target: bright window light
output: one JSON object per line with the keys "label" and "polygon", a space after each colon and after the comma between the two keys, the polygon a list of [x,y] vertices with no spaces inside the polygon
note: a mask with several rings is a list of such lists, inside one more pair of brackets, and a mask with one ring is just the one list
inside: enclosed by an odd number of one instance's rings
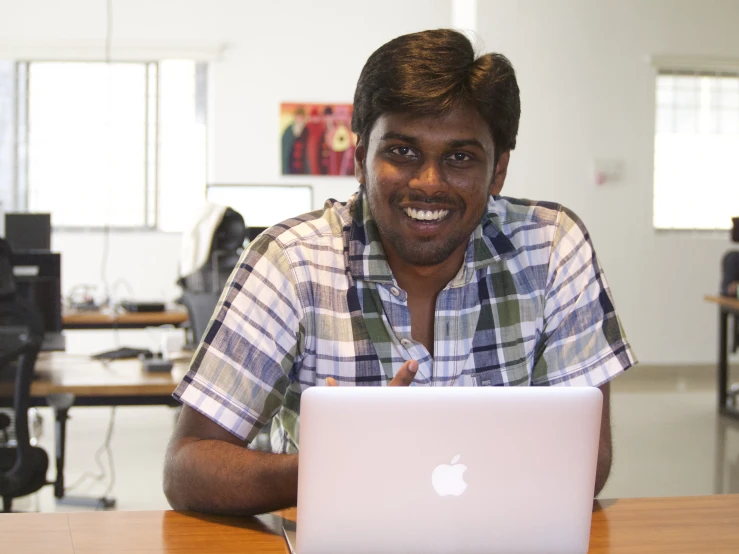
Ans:
{"label": "bright window light", "polygon": [[54,227],[110,227],[155,228],[167,231],[181,231],[185,223],[181,214],[190,212],[205,197],[206,129],[204,86],[205,66],[190,60],[168,60],[159,62],[124,63],[78,62],[28,62],[26,187],[19,187],[18,195],[24,200],[21,207],[33,212],[51,212]]}
{"label": "bright window light", "polygon": [[739,216],[739,120],[739,75],[709,74],[660,73],[657,78],[654,189],[654,227],[658,229],[720,230],[731,228],[731,218]]}

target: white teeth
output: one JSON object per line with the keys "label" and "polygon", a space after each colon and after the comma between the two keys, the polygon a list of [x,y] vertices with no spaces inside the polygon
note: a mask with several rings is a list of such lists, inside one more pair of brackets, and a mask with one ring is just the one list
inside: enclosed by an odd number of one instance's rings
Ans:
{"label": "white teeth", "polygon": [[450,210],[437,210],[433,211],[427,210],[418,210],[411,208],[407,208],[403,211],[410,217],[417,220],[432,221],[441,219],[447,216]]}

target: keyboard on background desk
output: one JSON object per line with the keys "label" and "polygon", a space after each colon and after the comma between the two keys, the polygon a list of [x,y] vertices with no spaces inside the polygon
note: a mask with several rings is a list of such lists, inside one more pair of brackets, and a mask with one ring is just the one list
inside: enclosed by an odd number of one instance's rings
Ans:
{"label": "keyboard on background desk", "polygon": [[165,303],[159,302],[144,302],[122,301],[118,304],[120,308],[129,313],[153,313],[164,312],[166,308]]}
{"label": "keyboard on background desk", "polygon": [[122,347],[117,349],[99,353],[91,356],[91,358],[98,360],[115,360],[134,359],[142,357],[146,358],[150,358],[154,355],[150,350],[146,349],[133,348],[129,347]]}

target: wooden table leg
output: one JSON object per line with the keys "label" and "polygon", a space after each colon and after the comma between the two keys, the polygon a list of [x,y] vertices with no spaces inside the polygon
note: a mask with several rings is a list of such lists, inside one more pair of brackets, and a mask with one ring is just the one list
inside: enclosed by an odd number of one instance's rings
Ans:
{"label": "wooden table leg", "polygon": [[66,422],[68,418],[68,408],[55,408],[56,452],[56,478],[54,484],[54,494],[57,499],[63,498],[65,492],[64,475],[66,436]]}

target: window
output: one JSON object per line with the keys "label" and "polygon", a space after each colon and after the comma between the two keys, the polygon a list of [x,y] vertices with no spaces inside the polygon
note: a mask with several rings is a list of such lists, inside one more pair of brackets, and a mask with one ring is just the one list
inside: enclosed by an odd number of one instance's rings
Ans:
{"label": "window", "polygon": [[[0,61],[0,213],[7,210],[13,205],[15,162],[14,132],[15,126],[15,105],[13,101],[15,88],[15,68],[13,62]],[[0,230],[3,230],[4,222],[0,216]]]}
{"label": "window", "polygon": [[[7,209],[52,213],[54,227],[87,227],[147,228],[175,231],[183,230],[181,213],[189,213],[204,198],[206,175],[206,64],[185,60],[167,60],[158,62],[15,62],[12,78],[5,77],[0,65],[0,102],[5,80],[14,90],[15,122],[5,121],[0,103],[0,134],[7,134],[7,128],[13,127],[15,170],[12,178],[0,176],[0,195]],[[12,191],[3,193],[3,185],[11,179]]]}
{"label": "window", "polygon": [[698,229],[702,230],[727,229],[731,227],[731,218],[739,216],[739,165],[736,161],[739,155],[739,72],[721,72],[689,73],[682,71],[660,71],[657,77],[654,190],[654,226],[658,229]]}

